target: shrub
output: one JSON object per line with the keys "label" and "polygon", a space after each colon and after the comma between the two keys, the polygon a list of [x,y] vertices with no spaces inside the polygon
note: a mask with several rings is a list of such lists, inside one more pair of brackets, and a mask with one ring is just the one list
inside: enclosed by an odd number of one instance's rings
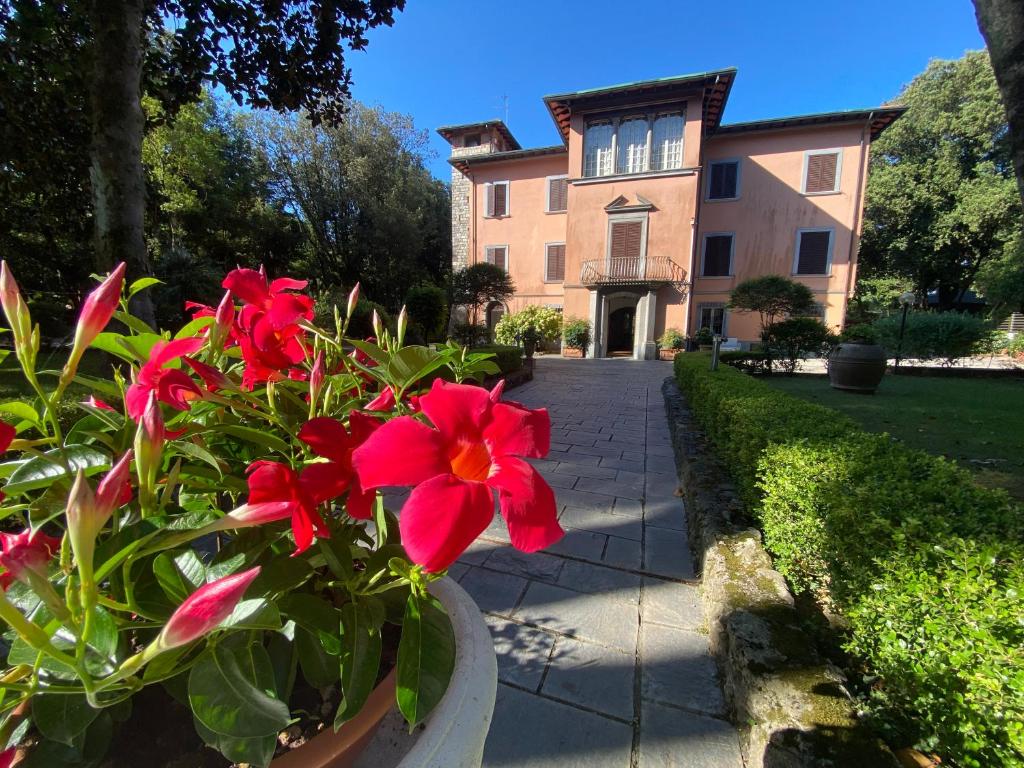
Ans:
{"label": "shrub", "polygon": [[768,372],[769,357],[765,352],[759,351],[730,350],[719,353],[720,361],[749,374],[760,375]]}
{"label": "shrub", "polygon": [[1024,333],[1017,333],[1015,337],[1009,341],[1006,348],[1007,354],[1016,359],[1024,362]]}
{"label": "shrub", "polygon": [[469,323],[458,323],[453,326],[451,334],[451,339],[459,344],[463,346],[474,347],[484,344],[488,344],[491,339],[491,334],[490,330],[486,325]]}
{"label": "shrub", "polygon": [[711,329],[705,326],[698,329],[694,337],[695,341],[699,344],[704,345],[708,345],[712,344],[714,335]]}
{"label": "shrub", "polygon": [[563,333],[562,331],[563,342],[566,347],[585,351],[590,342],[591,336],[591,328],[590,324],[587,320],[575,318],[566,320],[563,326]]}
{"label": "shrub", "polygon": [[522,368],[522,351],[519,347],[497,344],[480,346],[474,349],[475,352],[494,354],[495,358],[494,361],[498,366],[502,375],[506,375],[517,371]]}
{"label": "shrub", "polygon": [[874,344],[878,343],[878,333],[872,325],[861,323],[847,326],[839,335],[839,341],[844,342],[857,342],[867,344]]}
{"label": "shrub", "polygon": [[539,334],[541,343],[550,343],[557,339],[562,329],[562,316],[560,312],[554,309],[537,305],[530,305],[518,312],[503,316],[496,325],[494,331],[495,340],[500,344],[515,345],[523,341],[524,335],[528,328],[534,329]]}
{"label": "shrub", "polygon": [[763,336],[765,344],[768,348],[769,356],[778,360],[781,367],[788,374],[793,374],[799,360],[812,354],[825,355],[833,340],[833,335],[827,326],[819,320],[809,317],[794,317],[786,320],[776,322],[766,328]]}
{"label": "shrub", "polygon": [[776,317],[787,315],[796,316],[808,313],[814,309],[814,299],[812,291],[803,284],[779,275],[767,275],[743,281],[733,289],[730,295],[729,308],[743,312],[757,312],[760,317],[762,330],[766,329],[774,323]]}
{"label": "shrub", "polygon": [[806,591],[845,619],[844,649],[851,654],[874,722],[898,746],[913,744],[961,766],[1019,766],[1024,758],[1024,626],[1018,618],[1024,614],[1024,516],[1004,492],[980,488],[955,463],[903,446],[885,435],[869,434],[835,411],[798,400],[726,366],[710,372],[707,354],[677,356],[674,373],[697,418],[732,471],[743,498],[759,518],[769,552],[797,592]]}
{"label": "shrub", "polygon": [[405,303],[410,321],[410,329],[414,329],[426,341],[437,341],[443,338],[446,328],[448,307],[446,292],[440,287],[428,284],[411,288],[406,296]]}
{"label": "shrub", "polygon": [[920,359],[941,359],[949,366],[958,358],[969,356],[982,351],[990,330],[988,323],[983,319],[966,313],[948,312],[908,312],[902,344],[898,341],[902,315],[898,313],[879,318],[873,325],[878,335],[878,341],[893,357],[899,349],[901,357]]}
{"label": "shrub", "polygon": [[680,350],[685,347],[685,337],[677,328],[667,328],[657,341],[658,345],[661,349],[675,349]]}

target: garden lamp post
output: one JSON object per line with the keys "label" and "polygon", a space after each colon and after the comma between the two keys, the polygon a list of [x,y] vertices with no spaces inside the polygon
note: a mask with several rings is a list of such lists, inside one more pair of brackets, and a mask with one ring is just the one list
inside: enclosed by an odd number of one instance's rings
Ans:
{"label": "garden lamp post", "polygon": [[713,337],[711,367],[712,372],[718,369],[719,359],[720,348],[723,338],[721,334],[715,334]]}
{"label": "garden lamp post", "polygon": [[898,300],[902,308],[902,315],[898,338],[897,350],[894,367],[894,372],[898,370],[901,358],[903,340],[908,312],[910,308],[914,303],[916,297],[912,291],[906,291],[900,295]]}

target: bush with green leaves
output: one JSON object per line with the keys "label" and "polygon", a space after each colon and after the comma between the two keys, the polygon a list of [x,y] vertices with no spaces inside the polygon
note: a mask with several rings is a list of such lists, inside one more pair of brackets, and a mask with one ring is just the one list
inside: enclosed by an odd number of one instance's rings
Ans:
{"label": "bush with green leaves", "polygon": [[899,352],[901,358],[926,359],[940,359],[947,365],[952,365],[957,359],[984,352],[991,328],[988,322],[983,318],[965,313],[951,312],[911,311],[907,315],[903,339],[900,343],[901,312],[884,316],[874,322],[873,326],[878,336],[878,341],[892,357]]}
{"label": "bush with green leaves", "polygon": [[519,371],[522,367],[523,354],[521,347],[497,344],[474,347],[474,353],[488,353],[494,355],[494,362],[499,367],[501,375],[505,375]]}
{"label": "bush with green leaves", "polygon": [[775,322],[766,329],[763,335],[764,343],[768,349],[770,357],[777,361],[784,372],[791,375],[795,372],[798,361],[812,355],[825,356],[834,342],[833,335],[827,326],[818,319],[809,317],[794,317],[789,319]]}
{"label": "bush with green leaves", "polygon": [[682,350],[685,346],[686,338],[677,328],[667,328],[657,341],[659,347],[664,350]]}
{"label": "bush with green leaves", "polygon": [[696,416],[732,473],[743,498],[759,520],[776,565],[797,592],[809,591],[823,606],[840,614],[845,625],[844,646],[852,661],[847,670],[861,691],[873,721],[894,746],[913,745],[961,766],[1007,768],[1024,762],[1024,622],[1024,511],[1002,491],[980,488],[957,464],[904,446],[885,435],[866,433],[838,412],[794,398],[725,365],[711,372],[707,354],[677,356],[673,370]]}
{"label": "bush with green leaves", "polygon": [[584,354],[591,340],[591,328],[590,324],[587,320],[578,318],[570,318],[564,322],[562,333],[563,343],[567,348],[582,350]]}
{"label": "bush with green leaves", "polygon": [[1009,340],[1006,347],[1006,351],[1011,357],[1024,362],[1024,333],[1017,333],[1015,337]]}
{"label": "bush with green leaves", "polygon": [[554,309],[537,305],[530,305],[517,312],[503,316],[496,325],[494,331],[494,338],[499,344],[512,345],[521,344],[526,331],[530,327],[539,334],[540,342],[544,344],[554,342],[560,335],[562,328],[562,313]]}
{"label": "bush with green leaves", "polygon": [[453,326],[450,335],[451,339],[461,345],[471,347],[476,347],[489,344],[491,340],[491,331],[486,325],[469,323],[458,323]]}
{"label": "bush with green leaves", "polygon": [[810,313],[815,305],[813,292],[804,284],[780,275],[766,275],[743,281],[730,292],[729,308],[736,311],[757,313],[760,318],[762,332],[769,328],[778,318],[786,315],[797,316]]}
{"label": "bush with green leaves", "polygon": [[408,313],[410,331],[428,342],[435,342],[444,338],[448,316],[447,294],[444,289],[432,284],[425,284],[411,288],[405,299],[405,305]]}

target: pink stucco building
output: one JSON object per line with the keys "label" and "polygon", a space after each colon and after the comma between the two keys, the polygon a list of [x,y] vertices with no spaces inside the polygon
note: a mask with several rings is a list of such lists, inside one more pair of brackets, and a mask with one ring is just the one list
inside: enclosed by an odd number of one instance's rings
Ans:
{"label": "pink stucco building", "polygon": [[749,342],[759,338],[758,318],[725,309],[730,290],[745,278],[775,273],[803,281],[815,292],[824,322],[841,327],[854,282],[870,144],[904,109],[886,107],[728,124],[720,122],[736,72],[723,70],[546,96],[544,100],[562,140],[554,146],[522,149],[502,120],[439,128],[439,132],[451,145],[453,266],[489,261],[508,269],[517,291],[507,306],[494,303],[487,311],[488,323],[532,303],[561,308],[566,317],[587,317],[595,330],[591,355],[630,354],[640,359],[656,356],[654,340],[670,326],[690,335],[701,327]]}

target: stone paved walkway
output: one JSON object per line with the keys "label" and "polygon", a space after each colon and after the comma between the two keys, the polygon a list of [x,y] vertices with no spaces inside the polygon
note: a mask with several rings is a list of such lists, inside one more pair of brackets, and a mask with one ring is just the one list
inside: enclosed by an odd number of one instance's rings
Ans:
{"label": "stone paved walkway", "polygon": [[671,369],[668,363],[615,360],[570,360],[539,358],[534,381],[509,393],[510,399],[550,409],[553,428],[551,457],[534,463],[555,489],[566,537],[548,552],[525,556],[509,547],[505,526],[499,519],[450,571],[481,606],[495,639],[500,679],[494,720],[483,761],[488,768],[742,768],[736,733],[723,718],[723,700],[710,654],[689,550],[682,500],[675,496],[677,479],[660,387]]}

